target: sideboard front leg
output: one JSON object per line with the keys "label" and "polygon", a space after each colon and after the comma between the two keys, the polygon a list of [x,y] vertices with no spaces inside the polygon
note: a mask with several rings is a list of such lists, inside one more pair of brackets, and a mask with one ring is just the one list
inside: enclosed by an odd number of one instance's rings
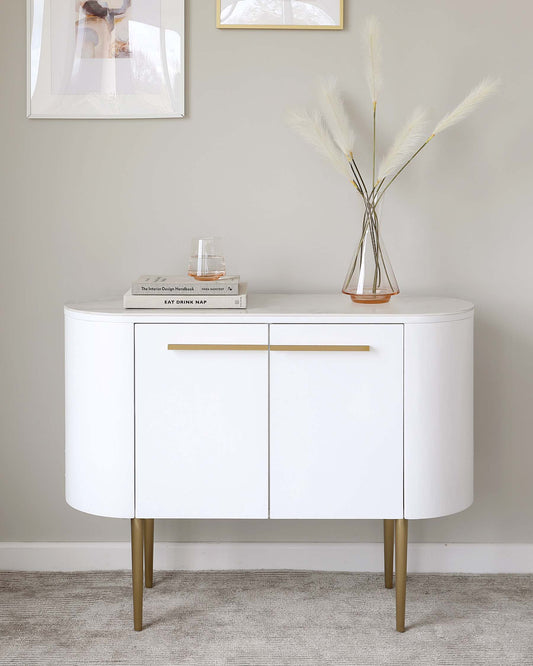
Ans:
{"label": "sideboard front leg", "polygon": [[385,587],[389,589],[393,588],[393,569],[394,547],[394,519],[384,519],[384,571]]}
{"label": "sideboard front leg", "polygon": [[395,542],[396,556],[395,560],[396,568],[396,630],[403,633],[405,629],[406,582],[407,564],[408,528],[408,521],[405,519],[397,519],[395,522]]}
{"label": "sideboard front leg", "polygon": [[144,547],[145,569],[145,584],[146,588],[153,588],[153,563],[154,541],[154,519],[144,519]]}
{"label": "sideboard front leg", "polygon": [[134,623],[134,628],[137,632],[142,630],[143,594],[143,536],[144,528],[143,519],[135,518],[131,520],[131,535],[132,567],[133,599]]}

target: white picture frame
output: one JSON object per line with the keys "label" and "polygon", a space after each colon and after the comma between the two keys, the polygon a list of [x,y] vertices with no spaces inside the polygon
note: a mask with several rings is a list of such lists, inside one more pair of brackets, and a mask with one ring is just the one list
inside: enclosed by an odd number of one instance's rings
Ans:
{"label": "white picture frame", "polygon": [[95,119],[148,118],[181,118],[185,112],[185,17],[184,0],[27,0],[27,118],[76,118]]}
{"label": "white picture frame", "polygon": [[289,29],[342,30],[344,26],[344,0],[216,0],[216,27],[222,29]]}

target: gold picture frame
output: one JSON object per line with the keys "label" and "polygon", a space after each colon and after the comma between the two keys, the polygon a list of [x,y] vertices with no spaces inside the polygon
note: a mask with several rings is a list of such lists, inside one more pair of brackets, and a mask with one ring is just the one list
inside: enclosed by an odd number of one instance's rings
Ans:
{"label": "gold picture frame", "polygon": [[[281,23],[275,24],[233,23],[225,23],[221,18],[223,7],[222,3],[228,0],[216,0],[216,27],[220,29],[275,29],[304,30],[342,30],[344,27],[344,0],[335,0],[335,5],[338,1],[339,6],[338,13],[338,23],[330,24],[317,24],[289,23],[285,24]],[[320,10],[322,10],[321,4],[327,4],[333,0],[297,0],[301,4],[306,2],[311,5],[315,5]],[[244,1],[249,2],[253,0],[234,0],[233,4],[236,8],[239,3]],[[280,0],[280,4],[286,2],[290,3],[295,0]]]}

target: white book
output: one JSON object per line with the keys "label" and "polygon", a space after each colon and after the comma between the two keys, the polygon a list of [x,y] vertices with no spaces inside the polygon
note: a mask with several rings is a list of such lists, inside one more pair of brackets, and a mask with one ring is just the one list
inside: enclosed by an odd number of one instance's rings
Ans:
{"label": "white book", "polygon": [[126,292],[123,299],[124,308],[129,309],[242,309],[247,307],[247,294],[246,283],[239,284],[239,293],[232,295],[228,294],[220,295],[207,295],[203,294],[197,295],[193,294],[189,295],[135,295],[131,293],[131,289]]}
{"label": "white book", "polygon": [[136,280],[132,285],[131,291],[133,295],[148,295],[152,294],[156,295],[177,294],[239,294],[239,282],[240,276],[224,276],[216,280],[208,281],[200,281],[191,276],[153,275],[143,275]]}

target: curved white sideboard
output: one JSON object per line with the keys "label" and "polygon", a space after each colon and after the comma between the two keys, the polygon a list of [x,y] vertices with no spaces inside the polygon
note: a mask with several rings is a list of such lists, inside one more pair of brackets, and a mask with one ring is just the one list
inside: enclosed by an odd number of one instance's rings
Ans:
{"label": "curved white sideboard", "polygon": [[[66,306],[66,499],[73,508],[97,515],[132,519],[133,552],[139,554],[137,542],[145,529],[151,541],[154,518],[345,519],[379,518],[385,520],[386,584],[392,586],[392,536],[396,520],[397,629],[403,630],[407,520],[445,516],[467,508],[473,500],[473,305],[457,299],[397,297],[380,306],[355,305],[344,296],[251,294],[248,310],[124,310],[118,301]],[[136,567],[134,557],[135,628],[142,626]],[[147,552],[147,578],[151,579],[151,552]]]}

